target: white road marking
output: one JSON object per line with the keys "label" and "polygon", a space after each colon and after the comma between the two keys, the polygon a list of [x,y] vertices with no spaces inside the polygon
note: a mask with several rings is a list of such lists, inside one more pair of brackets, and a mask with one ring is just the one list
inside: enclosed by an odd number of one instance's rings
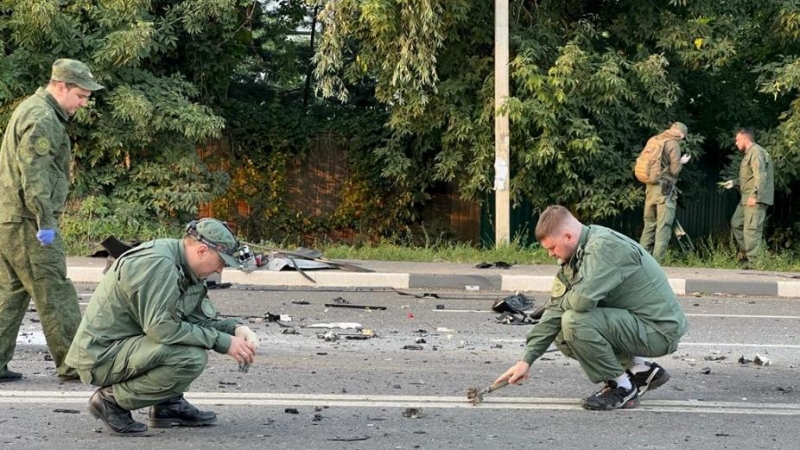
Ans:
{"label": "white road marking", "polygon": [[[784,344],[765,344],[743,343],[728,343],[710,342],[706,343],[698,342],[685,342],[681,341],[679,346],[689,346],[712,347],[716,346],[727,347],[775,348],[796,349],[800,349],[800,345]],[[506,343],[524,343],[526,339],[492,339],[491,342]]]}
{"label": "white road marking", "polygon": [[[373,395],[297,394],[262,393],[227,393],[194,392],[185,394],[187,399],[197,405],[280,406],[314,406],[349,407],[444,408],[493,409],[582,410],[577,398],[500,397],[494,396],[485,398],[483,403],[477,406],[472,405],[465,397],[441,396],[395,396]],[[643,400],[639,407],[631,411],[713,414],[792,415],[800,415],[800,404],[788,403],[722,402],[692,400]],[[0,404],[86,404],[92,392],[34,391],[0,391]]]}
{"label": "white road marking", "polygon": [[[693,314],[684,314],[688,317],[703,317],[726,318],[744,318],[767,319],[788,319],[795,320],[800,319],[800,316],[767,315],[749,315],[727,314]],[[430,311],[441,313],[487,313],[500,314],[491,310],[463,309],[433,309]]]}

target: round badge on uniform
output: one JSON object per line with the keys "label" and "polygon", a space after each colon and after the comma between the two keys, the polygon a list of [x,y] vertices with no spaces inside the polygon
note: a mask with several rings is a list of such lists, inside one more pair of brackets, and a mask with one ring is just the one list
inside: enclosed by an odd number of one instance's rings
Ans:
{"label": "round badge on uniform", "polygon": [[48,138],[44,137],[40,137],[34,143],[35,147],[35,151],[40,155],[46,155],[50,150],[50,142]]}
{"label": "round badge on uniform", "polygon": [[566,293],[567,289],[566,285],[558,278],[556,277],[554,280],[551,291],[551,297],[557,298],[562,296]]}
{"label": "round badge on uniform", "polygon": [[208,298],[202,299],[201,308],[202,312],[208,317],[213,318],[217,316],[217,311],[212,302]]}

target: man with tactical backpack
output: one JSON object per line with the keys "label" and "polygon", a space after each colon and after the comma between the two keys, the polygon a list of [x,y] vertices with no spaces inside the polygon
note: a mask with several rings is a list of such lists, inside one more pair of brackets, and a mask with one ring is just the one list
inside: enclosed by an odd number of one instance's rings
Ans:
{"label": "man with tactical backpack", "polygon": [[677,195],[676,182],[683,165],[689,161],[690,155],[681,155],[680,141],[684,140],[688,132],[686,125],[680,122],[675,122],[666,130],[661,133],[650,138],[637,159],[634,171],[637,179],[646,185],[646,195],[644,209],[644,227],[639,243],[659,262],[663,258],[672,235],[672,227],[675,217]]}

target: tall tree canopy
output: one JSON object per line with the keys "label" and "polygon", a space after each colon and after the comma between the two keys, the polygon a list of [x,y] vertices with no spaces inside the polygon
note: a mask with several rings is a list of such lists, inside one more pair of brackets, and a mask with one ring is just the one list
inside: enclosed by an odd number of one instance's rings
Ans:
{"label": "tall tree canopy", "polygon": [[252,38],[250,29],[253,17],[259,10],[253,1],[231,0],[110,0],[99,2],[88,0],[1,0],[0,5],[0,104],[0,122],[4,125],[16,105],[39,86],[46,84],[52,62],[61,56],[85,61],[106,89],[92,97],[92,104],[78,113],[71,123],[75,157],[75,194],[83,199],[96,198],[91,203],[96,212],[106,210],[129,220],[157,217],[182,219],[197,212],[198,205],[224,192],[228,179],[220,172],[212,172],[197,158],[196,145],[219,136],[225,125],[223,118],[213,111],[214,102],[225,95],[233,78],[230,73],[239,65]]}
{"label": "tall tree canopy", "polygon": [[[800,133],[797,96],[800,5],[794,0],[674,0],[667,2],[573,0],[511,1],[511,97],[506,105],[511,119],[512,196],[517,202],[530,198],[537,208],[553,202],[572,205],[584,218],[597,220],[641,203],[640,186],[634,181],[629,167],[646,139],[677,119],[689,125],[691,137],[685,148],[702,163],[689,165],[684,180],[698,176],[699,167],[732,154],[733,131],[739,126],[754,126],[776,160],[779,189],[797,181]],[[456,181],[464,197],[482,200],[491,188],[493,152],[493,3],[456,0],[343,0],[327,2],[320,15],[325,31],[317,55],[321,94],[346,100],[349,84],[363,78],[375,79],[377,99],[391,109],[390,137],[377,151],[385,162],[384,175],[399,185],[422,190],[439,180]]]}

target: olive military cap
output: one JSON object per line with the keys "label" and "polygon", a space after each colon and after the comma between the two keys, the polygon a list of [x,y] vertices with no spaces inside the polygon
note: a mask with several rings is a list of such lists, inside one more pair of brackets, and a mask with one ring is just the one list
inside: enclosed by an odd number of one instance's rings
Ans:
{"label": "olive military cap", "polygon": [[93,76],[87,65],[79,61],[71,59],[57,59],[52,66],[51,80],[74,84],[83,89],[90,91],[96,91],[105,88],[95,81]]}

